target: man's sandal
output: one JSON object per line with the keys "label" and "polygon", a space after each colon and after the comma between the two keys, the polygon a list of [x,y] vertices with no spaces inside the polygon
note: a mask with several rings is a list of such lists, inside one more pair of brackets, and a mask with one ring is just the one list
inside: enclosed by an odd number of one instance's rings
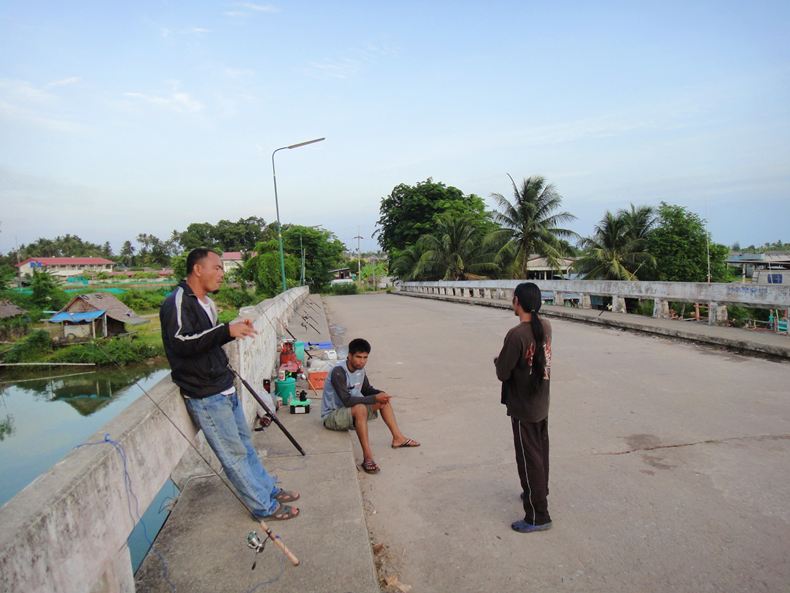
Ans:
{"label": "man's sandal", "polygon": [[297,501],[300,497],[300,494],[295,491],[281,490],[274,498],[280,503],[289,503]]}
{"label": "man's sandal", "polygon": [[289,520],[296,517],[301,513],[297,507],[292,507],[288,505],[280,504],[271,515],[266,516],[265,519],[269,521],[273,520],[280,521]]}
{"label": "man's sandal", "polygon": [[375,474],[379,472],[380,468],[373,459],[365,459],[361,465],[361,467],[366,473],[371,474]]}
{"label": "man's sandal", "polygon": [[396,445],[395,444],[391,445],[393,449],[404,448],[408,448],[419,447],[421,444],[410,438],[407,438],[403,443]]}

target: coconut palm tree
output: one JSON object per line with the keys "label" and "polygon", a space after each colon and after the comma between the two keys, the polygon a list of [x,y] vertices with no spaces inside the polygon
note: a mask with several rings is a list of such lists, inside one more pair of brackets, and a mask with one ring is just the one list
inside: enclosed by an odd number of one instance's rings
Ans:
{"label": "coconut palm tree", "polygon": [[392,264],[392,271],[395,276],[405,281],[409,281],[417,279],[418,265],[423,252],[422,243],[418,241],[414,244],[409,245],[404,249],[399,251]]}
{"label": "coconut palm tree", "polygon": [[625,223],[629,236],[634,240],[646,240],[649,234],[657,224],[657,219],[654,208],[647,206],[635,207],[632,202],[629,210],[622,209],[618,212],[618,216],[622,217]]}
{"label": "coconut palm tree", "polygon": [[481,248],[481,238],[477,227],[470,218],[446,213],[437,219],[435,232],[421,237],[420,246],[423,251],[416,269],[417,275],[440,277],[446,280],[465,280],[471,274],[495,273],[499,268],[488,259],[486,251]]}
{"label": "coconut palm tree", "polygon": [[616,215],[607,211],[594,230],[593,236],[582,240],[579,244],[585,252],[576,263],[576,269],[588,279],[627,280],[636,280],[638,271],[644,266],[655,265],[655,258],[646,251],[647,236],[653,224],[652,209],[644,207],[636,209],[631,205],[631,211],[620,210]]}
{"label": "coconut palm tree", "polygon": [[565,211],[560,211],[562,198],[552,184],[547,184],[542,176],[534,176],[524,179],[519,188],[512,177],[508,174],[513,186],[513,202],[496,192],[491,196],[496,200],[500,211],[494,212],[494,219],[503,229],[492,232],[488,240],[495,243],[507,239],[500,251],[500,256],[508,254],[512,257],[516,275],[527,279],[529,258],[533,254],[544,256],[550,264],[559,266],[559,260],[565,253],[563,240],[577,237],[576,233],[559,225],[574,220],[575,216]]}

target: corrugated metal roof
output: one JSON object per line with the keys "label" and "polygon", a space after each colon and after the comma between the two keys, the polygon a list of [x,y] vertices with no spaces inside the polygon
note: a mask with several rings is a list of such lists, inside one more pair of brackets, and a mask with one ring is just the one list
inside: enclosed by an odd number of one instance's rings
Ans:
{"label": "corrugated metal roof", "polygon": [[30,262],[35,262],[44,266],[53,265],[103,265],[112,264],[116,263],[106,258],[92,257],[38,257],[36,258],[28,258],[16,265],[20,267]]}
{"label": "corrugated metal roof", "polygon": [[2,300],[0,303],[0,319],[10,318],[24,314],[26,310],[24,310],[7,300]]}
{"label": "corrugated metal roof", "polygon": [[80,299],[96,309],[106,311],[109,318],[125,323],[140,323],[139,318],[136,313],[111,294],[105,293],[89,293],[80,295],[65,307],[65,309],[70,309],[75,300]]}
{"label": "corrugated metal roof", "polygon": [[63,312],[58,313],[48,320],[50,322],[57,323],[66,321],[75,323],[92,321],[100,317],[105,314],[105,310],[96,310],[98,311],[78,312],[75,313]]}

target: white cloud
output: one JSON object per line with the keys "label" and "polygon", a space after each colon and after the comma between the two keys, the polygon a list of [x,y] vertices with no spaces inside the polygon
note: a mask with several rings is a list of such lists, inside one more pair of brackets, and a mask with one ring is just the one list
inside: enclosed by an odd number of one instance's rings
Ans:
{"label": "white cloud", "polygon": [[175,87],[169,94],[151,94],[131,91],[124,93],[124,96],[158,107],[161,107],[182,113],[198,113],[204,109],[204,105],[198,100],[194,98],[188,93],[179,90]]}
{"label": "white cloud", "polygon": [[249,78],[255,75],[255,71],[251,69],[241,68],[226,67],[224,70],[225,75],[230,78],[235,79]]}
{"label": "white cloud", "polygon": [[165,39],[167,39],[179,35],[203,35],[213,32],[209,29],[204,27],[196,26],[174,29],[169,27],[161,26],[160,29],[160,36]]}
{"label": "white cloud", "polygon": [[78,83],[81,81],[81,77],[74,76],[68,77],[63,79],[54,81],[47,84],[46,86],[50,88],[55,87],[60,87],[73,85]]}
{"label": "white cloud", "polygon": [[309,63],[307,69],[309,74],[321,79],[333,78],[338,79],[349,79],[359,74],[364,67],[373,65],[382,58],[396,58],[399,52],[386,44],[369,44],[363,47],[346,49],[344,57],[335,58],[331,57]]}
{"label": "white cloud", "polygon": [[71,132],[76,131],[81,128],[78,123],[46,115],[43,115],[29,109],[0,101],[0,120],[7,120],[13,122],[31,124],[35,126],[58,132]]}
{"label": "white cloud", "polygon": [[54,95],[36,87],[26,81],[7,79],[0,79],[0,97],[4,98],[8,101],[18,101],[40,103],[38,104],[51,102],[55,97]]}
{"label": "white cloud", "polygon": [[310,72],[317,77],[322,78],[348,79],[359,73],[360,69],[360,61],[350,58],[342,58],[340,59],[327,59],[317,62],[313,62],[309,64]]}
{"label": "white cloud", "polygon": [[223,15],[234,18],[246,17],[256,13],[263,13],[272,14],[279,13],[280,11],[279,7],[269,4],[262,4],[251,2],[237,2],[232,5],[235,8],[225,11]]}
{"label": "white cloud", "polygon": [[[56,112],[58,99],[56,95],[39,88],[26,81],[6,79],[0,79],[0,119],[16,123],[28,124],[58,132],[71,132],[79,129],[79,125],[71,121],[61,118]],[[58,85],[51,83],[46,86],[64,86],[72,83],[70,79],[66,79]]]}
{"label": "white cloud", "polygon": [[269,4],[259,4],[251,2],[242,2],[236,4],[236,6],[250,10],[256,12],[275,13],[279,12],[279,8],[273,5]]}

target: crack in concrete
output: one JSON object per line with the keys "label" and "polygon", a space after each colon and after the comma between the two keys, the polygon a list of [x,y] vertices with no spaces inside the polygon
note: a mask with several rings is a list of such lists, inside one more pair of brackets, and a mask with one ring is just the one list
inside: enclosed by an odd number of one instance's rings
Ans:
{"label": "crack in concrete", "polygon": [[703,444],[720,444],[732,441],[751,440],[763,441],[768,440],[790,440],[790,434],[782,434],[778,435],[757,435],[733,437],[722,439],[711,439],[687,443],[660,445],[631,449],[623,451],[605,452],[599,452],[593,454],[595,455],[606,455],[610,456],[619,455],[663,449],[688,447]]}

